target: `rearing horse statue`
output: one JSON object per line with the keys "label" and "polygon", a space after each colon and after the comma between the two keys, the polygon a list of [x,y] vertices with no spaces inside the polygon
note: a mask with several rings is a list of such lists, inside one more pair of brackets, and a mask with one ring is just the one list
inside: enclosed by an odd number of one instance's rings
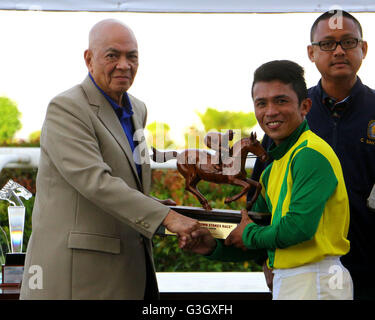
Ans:
{"label": "rearing horse statue", "polygon": [[[153,152],[152,159],[156,162],[165,162],[171,159],[177,159],[177,168],[179,172],[185,179],[186,184],[185,189],[195,195],[205,210],[212,210],[206,198],[197,190],[197,185],[200,180],[203,180],[220,184],[230,184],[244,187],[239,194],[225,199],[225,203],[229,203],[238,199],[248,192],[252,185],[257,188],[252,199],[247,205],[247,209],[249,210],[257,198],[261,190],[261,184],[246,177],[245,164],[248,152],[250,152],[259,157],[262,161],[266,161],[268,157],[267,153],[256,138],[256,134],[251,133],[251,135],[236,142],[229,150],[226,156],[221,155],[221,160],[219,164],[214,160],[219,158],[206,150],[196,149],[187,149],[179,153],[173,151],[161,152],[152,147]],[[220,152],[219,148],[216,152]]]}

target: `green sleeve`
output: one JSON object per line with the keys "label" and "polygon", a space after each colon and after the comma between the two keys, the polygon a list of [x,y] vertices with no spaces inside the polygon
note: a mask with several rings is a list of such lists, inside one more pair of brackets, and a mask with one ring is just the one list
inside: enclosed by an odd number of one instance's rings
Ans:
{"label": "green sleeve", "polygon": [[327,201],[333,193],[336,188],[338,182],[333,170],[329,162],[322,154],[311,148],[304,148],[295,156],[291,164],[291,171],[293,182],[289,211],[280,219],[278,223],[263,227],[253,223],[248,225],[245,229],[243,235],[243,241],[246,247],[250,249],[266,249],[285,248],[311,239],[314,235],[316,231]]}
{"label": "green sleeve", "polygon": [[217,260],[227,262],[237,262],[257,259],[260,260],[267,255],[266,250],[249,250],[251,249],[245,251],[241,249],[237,248],[233,246],[225,246],[223,240],[216,239],[217,245],[214,251],[211,255],[204,256],[210,260]]}

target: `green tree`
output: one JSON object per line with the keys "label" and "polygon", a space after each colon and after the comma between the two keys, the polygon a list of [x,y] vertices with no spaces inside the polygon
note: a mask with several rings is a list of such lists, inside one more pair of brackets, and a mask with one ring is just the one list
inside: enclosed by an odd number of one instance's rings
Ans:
{"label": "green tree", "polygon": [[184,149],[202,149],[206,148],[206,147],[203,141],[204,141],[205,132],[202,131],[197,128],[193,125],[192,125],[184,130],[184,138],[185,144],[183,148]]}
{"label": "green tree", "polygon": [[22,127],[21,121],[20,120],[21,114],[19,111],[15,102],[8,98],[3,96],[4,97],[0,97],[0,143],[6,142],[12,139],[17,131]]}
{"label": "green tree", "polygon": [[41,130],[39,130],[32,132],[29,136],[29,140],[30,144],[37,145],[39,146],[40,144],[40,140]]}
{"label": "green tree", "polygon": [[207,132],[213,129],[219,131],[227,129],[242,130],[243,134],[249,135],[252,127],[257,123],[254,112],[245,113],[245,112],[224,111],[220,111],[213,108],[207,108],[205,112],[201,113],[197,112],[203,124],[206,131]]}
{"label": "green tree", "polygon": [[170,138],[169,134],[170,128],[168,124],[154,121],[155,122],[153,122],[146,126],[147,132],[148,130],[147,141],[148,145],[154,146],[155,148],[160,149],[166,149],[170,147],[175,144],[171,138]]}

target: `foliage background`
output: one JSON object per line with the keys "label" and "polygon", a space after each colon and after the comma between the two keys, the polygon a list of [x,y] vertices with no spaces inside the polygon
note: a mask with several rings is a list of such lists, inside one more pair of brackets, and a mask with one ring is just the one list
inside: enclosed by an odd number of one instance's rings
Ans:
{"label": "foliage background", "polygon": [[0,126],[0,143],[8,141],[12,139],[14,135],[22,126],[20,119],[21,115],[17,107],[17,103],[10,99],[4,96],[0,97],[0,113],[1,117]]}
{"label": "foliage background", "polygon": [[257,123],[254,112],[247,113],[239,111],[220,111],[213,108],[207,108],[204,113],[197,112],[203,125],[206,132],[213,130],[222,131],[220,130],[234,129],[232,130],[241,129],[245,135],[249,135],[252,127]]}

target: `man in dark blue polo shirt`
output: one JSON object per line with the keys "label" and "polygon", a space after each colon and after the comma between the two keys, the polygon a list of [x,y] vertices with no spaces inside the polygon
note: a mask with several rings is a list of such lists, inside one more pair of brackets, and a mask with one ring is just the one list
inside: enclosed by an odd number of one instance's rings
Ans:
{"label": "man in dark blue polo shirt", "polygon": [[[367,52],[367,43],[362,38],[362,29],[360,24],[353,16],[346,12],[333,10],[322,14],[314,23],[311,29],[311,43],[308,47],[308,57],[314,62],[322,77],[317,85],[309,89],[308,93],[313,102],[311,110],[306,117],[311,130],[317,134],[331,145],[340,160],[342,166],[350,203],[350,224],[348,237],[351,244],[350,252],[340,260],[350,272],[354,283],[354,299],[375,299],[375,278],[372,271],[375,264],[375,258],[372,252],[375,245],[375,214],[367,206],[367,200],[375,182],[375,91],[364,85],[356,75]],[[258,160],[255,165],[252,178],[258,180],[265,166]],[[269,137],[265,136],[262,143],[267,148],[272,142]],[[270,272],[265,270],[266,278],[271,277]]]}

